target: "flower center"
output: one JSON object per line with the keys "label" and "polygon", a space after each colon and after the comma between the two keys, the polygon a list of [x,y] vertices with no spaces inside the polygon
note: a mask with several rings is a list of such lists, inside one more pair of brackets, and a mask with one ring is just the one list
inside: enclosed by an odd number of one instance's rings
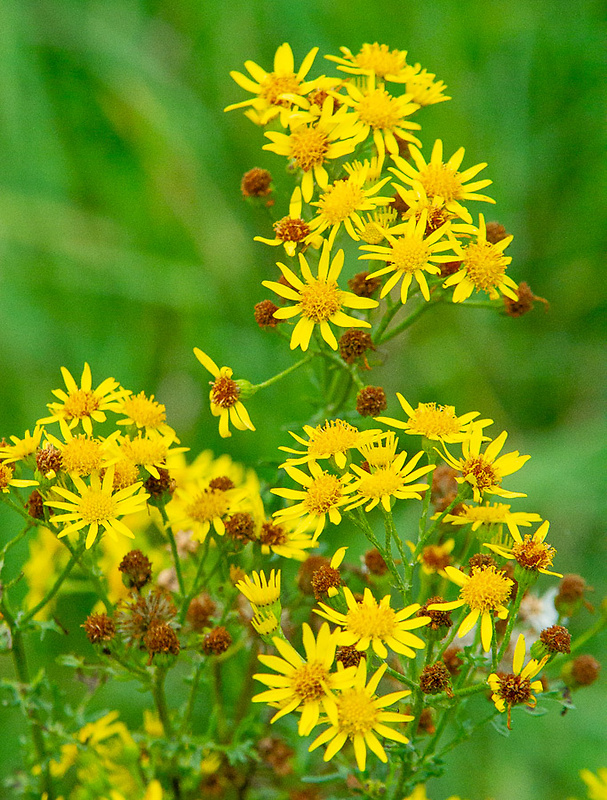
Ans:
{"label": "flower center", "polygon": [[0,491],[4,491],[8,488],[9,484],[13,477],[13,471],[11,467],[5,464],[0,464]]}
{"label": "flower center", "polygon": [[216,405],[222,408],[227,409],[235,405],[238,400],[240,393],[240,388],[235,381],[226,375],[221,374],[212,384],[211,395],[211,402]]}
{"label": "flower center", "polygon": [[293,218],[286,216],[274,223],[273,227],[277,238],[283,241],[287,241],[298,242],[304,239],[310,232],[309,226],[302,218]]}
{"label": "flower center", "polygon": [[126,436],[121,445],[121,450],[125,457],[129,459],[134,463],[140,465],[161,463],[165,461],[167,454],[167,445],[160,439],[147,439],[140,436],[133,439]]}
{"label": "flower center", "polygon": [[140,392],[138,395],[130,396],[123,401],[122,408],[122,413],[126,414],[138,427],[144,427],[155,428],[165,422],[166,418],[166,411],[165,406],[145,396],[144,392]]}
{"label": "flower center", "polygon": [[265,522],[262,526],[259,540],[261,544],[272,547],[286,544],[288,540],[288,536],[285,532],[283,527],[279,525],[275,525],[270,522]]}
{"label": "flower center", "polygon": [[393,130],[401,121],[402,115],[397,98],[393,97],[383,89],[378,88],[373,91],[362,99],[358,106],[358,115],[361,121],[374,129],[384,129]]}
{"label": "flower center", "polygon": [[529,678],[523,678],[519,675],[511,674],[507,674],[499,677],[500,685],[497,693],[502,697],[509,706],[515,705],[529,701],[532,695],[531,688],[531,683]]}
{"label": "flower center", "polygon": [[519,565],[528,570],[535,570],[544,569],[551,566],[556,552],[554,548],[541,542],[534,541],[528,533],[524,538],[524,542],[515,542],[512,549],[512,553]]}
{"label": "flower center", "polygon": [[465,251],[464,265],[468,277],[477,288],[486,291],[498,286],[502,281],[509,260],[489,242],[481,242],[469,244]]}
{"label": "flower center", "polygon": [[340,310],[342,304],[341,299],[342,293],[335,281],[329,282],[315,279],[312,283],[308,283],[300,292],[301,300],[302,314],[315,322],[322,322],[327,320]]}
{"label": "flower center", "polygon": [[134,484],[139,479],[139,471],[137,466],[128,458],[123,458],[114,464],[114,482],[113,486],[114,490],[118,490]]}
{"label": "flower center", "polygon": [[396,75],[406,64],[406,53],[396,50],[390,51],[387,45],[375,43],[373,44],[364,44],[360,52],[355,58],[356,64],[362,69],[367,70],[371,70],[378,76],[382,78],[387,74]]}
{"label": "flower center", "polygon": [[112,496],[100,489],[89,489],[82,497],[79,506],[79,513],[82,518],[87,524],[105,521],[114,517],[116,513],[116,502]]}
{"label": "flower center", "polygon": [[446,436],[456,434],[460,431],[460,425],[453,406],[437,406],[436,403],[427,403],[425,404],[419,404],[413,415],[410,419],[410,425],[418,433],[427,437],[436,436]]}
{"label": "flower center", "polygon": [[501,484],[501,477],[497,474],[492,465],[481,456],[468,459],[464,464],[462,468],[462,473],[466,481],[467,481],[477,488],[481,493],[493,486]]}
{"label": "flower center", "polygon": [[320,212],[330,224],[336,224],[346,219],[362,205],[365,199],[364,194],[360,186],[356,182],[349,180],[341,180],[336,183],[325,192],[319,199],[319,206]]}
{"label": "flower center", "polygon": [[462,193],[462,185],[458,172],[449,167],[445,164],[436,164],[430,163],[419,173],[419,180],[424,188],[428,197],[440,196],[447,202],[460,197]]}
{"label": "flower center", "polygon": [[90,416],[92,412],[98,410],[100,404],[98,399],[92,391],[79,389],[75,392],[70,394],[65,402],[63,407],[64,413],[67,418],[81,419]]}
{"label": "flower center", "polygon": [[298,166],[304,171],[308,171],[314,167],[322,165],[329,146],[326,133],[314,127],[306,127],[297,130],[291,134],[290,139],[291,155],[296,161]]}
{"label": "flower center", "polygon": [[355,446],[359,438],[360,434],[357,428],[340,419],[327,421],[324,426],[317,426],[310,437],[308,448],[311,456],[316,458],[339,452],[343,452]]}
{"label": "flower center", "polygon": [[85,436],[79,436],[74,438],[66,444],[62,451],[63,463],[63,468],[68,472],[73,472],[79,475],[89,475],[91,472],[99,470],[102,462],[102,453],[99,441]]}
{"label": "flower center", "polygon": [[372,730],[378,721],[378,711],[374,704],[372,699],[365,691],[358,689],[349,689],[342,693],[337,702],[339,725],[340,730],[348,734],[351,738],[358,734],[364,735]]}
{"label": "flower center", "polygon": [[502,573],[498,572],[494,566],[490,566],[483,569],[473,569],[471,577],[461,589],[460,596],[472,610],[477,610],[483,613],[492,610],[496,610],[503,605],[510,595],[513,582]]}
{"label": "flower center", "polygon": [[205,489],[197,495],[194,499],[186,508],[186,514],[191,518],[199,522],[203,522],[210,521],[215,518],[224,516],[227,512],[229,507],[229,500],[225,493],[219,490]]}
{"label": "flower center", "polygon": [[336,505],[342,498],[342,485],[339,478],[324,471],[318,478],[316,478],[308,489],[304,503],[307,509],[311,512],[317,514],[323,514]]}
{"label": "flower center", "polygon": [[389,261],[393,262],[396,268],[405,272],[414,272],[426,266],[428,262],[428,249],[424,242],[415,238],[403,238],[396,241],[392,246],[392,251],[388,259]]}
{"label": "flower center", "polygon": [[402,487],[403,483],[403,479],[401,475],[390,468],[382,468],[360,479],[358,487],[358,492],[366,497],[375,498],[380,498],[386,495],[392,495]]}
{"label": "flower center", "polygon": [[322,663],[318,661],[304,664],[295,671],[291,677],[292,685],[294,692],[305,702],[316,700],[322,697],[326,694],[323,684],[327,678],[327,671]]}
{"label": "flower center", "polygon": [[387,606],[379,605],[379,606],[360,603],[354,608],[349,609],[347,616],[347,629],[361,638],[365,637],[385,639],[393,635],[395,630],[395,613],[393,609]]}
{"label": "flower center", "polygon": [[260,96],[264,98],[270,104],[275,105],[290,106],[290,101],[286,99],[281,99],[281,95],[286,93],[295,94],[300,94],[300,88],[299,81],[294,73],[290,73],[283,75],[278,75],[274,73],[269,73],[262,81],[260,87]]}
{"label": "flower center", "polygon": [[378,245],[383,241],[385,237],[383,232],[375,222],[369,221],[365,225],[362,231],[358,231],[360,238],[367,243],[373,245]]}

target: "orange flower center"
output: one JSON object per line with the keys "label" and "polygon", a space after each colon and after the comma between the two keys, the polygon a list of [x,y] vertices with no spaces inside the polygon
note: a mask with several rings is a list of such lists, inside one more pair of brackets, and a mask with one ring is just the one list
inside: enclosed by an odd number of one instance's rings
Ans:
{"label": "orange flower center", "polygon": [[544,569],[551,566],[556,552],[554,548],[539,541],[534,541],[528,533],[524,538],[524,542],[516,542],[512,549],[512,553],[519,565],[528,570],[535,570]]}
{"label": "orange flower center", "polygon": [[199,522],[203,522],[210,521],[217,517],[221,517],[225,515],[229,508],[229,499],[223,491],[205,489],[197,495],[191,503],[186,506],[186,514],[191,518]]}
{"label": "orange flower center", "polygon": [[491,463],[486,460],[481,456],[468,459],[464,464],[462,468],[462,474],[467,481],[477,488],[480,493],[487,490],[493,486],[501,485],[501,478],[494,469]]}
{"label": "orange flower center", "polygon": [[499,285],[503,279],[509,259],[505,256],[489,242],[471,243],[466,249],[463,264],[467,272],[467,276],[477,289],[488,291]]}
{"label": "orange flower center", "polygon": [[66,418],[81,419],[85,417],[89,417],[91,413],[99,409],[100,404],[99,400],[92,391],[79,389],[75,392],[70,394],[64,404],[63,410]]}
{"label": "orange flower center", "polygon": [[443,163],[437,164],[430,163],[419,173],[419,180],[424,188],[428,197],[440,196],[447,202],[462,197],[462,185],[459,173]]}
{"label": "orange flower center", "polygon": [[308,283],[300,292],[301,300],[302,314],[317,323],[325,321],[331,318],[335,313],[341,309],[341,299],[342,293],[335,281],[330,282],[318,280],[314,280],[312,283]]}
{"label": "orange flower center", "polygon": [[304,664],[295,671],[291,677],[292,685],[294,692],[305,702],[317,700],[327,694],[323,685],[328,677],[327,671],[323,664],[317,661],[310,663]]}
{"label": "orange flower center", "polygon": [[281,99],[281,95],[286,93],[295,94],[300,94],[300,86],[299,81],[294,73],[290,73],[283,75],[278,75],[274,73],[270,73],[265,77],[261,83],[260,96],[264,98],[270,104],[275,105],[290,106],[290,101],[286,99]]}
{"label": "orange flower center", "polygon": [[237,383],[226,375],[220,374],[212,384],[211,395],[211,403],[221,407],[221,408],[228,409],[237,403],[240,393],[240,388]]}
{"label": "orange flower center", "polygon": [[309,226],[302,218],[293,218],[286,216],[274,223],[273,227],[277,238],[283,241],[287,241],[298,242],[304,239],[310,232]]}
{"label": "orange flower center", "polygon": [[314,514],[324,514],[337,504],[343,498],[342,489],[342,485],[339,478],[324,471],[320,476],[315,479],[308,489],[304,503],[307,509]]}
{"label": "orange flower center", "polygon": [[314,127],[307,127],[298,129],[290,135],[291,156],[296,160],[297,164],[303,171],[310,171],[313,167],[322,165],[329,146],[326,133]]}

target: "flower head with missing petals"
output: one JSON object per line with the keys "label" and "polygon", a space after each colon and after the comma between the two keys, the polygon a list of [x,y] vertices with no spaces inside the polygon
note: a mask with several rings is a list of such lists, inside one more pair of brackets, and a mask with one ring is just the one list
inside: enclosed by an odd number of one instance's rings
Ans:
{"label": "flower head with missing petals", "polygon": [[510,530],[515,541],[510,548],[496,544],[486,543],[485,546],[504,558],[515,561],[524,570],[546,574],[562,578],[562,574],[546,569],[552,565],[553,558],[556,553],[555,549],[545,543],[550,523],[544,520],[533,535],[525,534],[523,539],[517,529]]}
{"label": "flower head with missing petals", "polygon": [[292,332],[290,346],[292,350],[300,346],[303,351],[307,350],[315,325],[319,326],[321,336],[333,350],[337,350],[338,346],[337,341],[329,323],[347,328],[354,327],[371,327],[370,323],[344,313],[343,308],[368,309],[377,307],[378,302],[372,299],[359,297],[352,293],[340,289],[337,282],[344,263],[344,251],[340,249],[330,263],[330,245],[325,242],[320,259],[317,277],[313,275],[303,254],[299,255],[303,281],[285,264],[278,264],[289,285],[263,280],[262,284],[286,299],[295,301],[296,305],[277,310],[273,315],[279,319],[290,319],[299,315],[300,317]]}
{"label": "flower head with missing petals", "polygon": [[513,672],[508,674],[499,674],[493,673],[488,676],[487,681],[492,691],[492,699],[497,709],[501,712],[507,711],[507,721],[508,729],[511,729],[511,710],[514,705],[524,704],[530,708],[535,708],[537,701],[534,693],[542,693],[543,685],[541,680],[531,681],[541,671],[549,657],[544,657],[539,661],[532,659],[523,667],[526,648],[524,636],[520,634],[515,648],[513,660]]}
{"label": "flower head with missing petals", "polygon": [[198,348],[194,348],[194,354],[199,361],[211,374],[215,379],[211,384],[210,399],[211,413],[219,418],[219,432],[222,439],[231,436],[229,425],[230,421],[239,430],[255,430],[248,413],[240,398],[244,388],[251,388],[247,381],[238,380],[232,380],[233,370],[229,367],[225,366],[220,369],[208,355]]}
{"label": "flower head with missing petals", "polygon": [[396,611],[390,607],[390,595],[386,595],[378,604],[368,587],[365,589],[362,602],[357,602],[349,588],[344,586],[344,594],[349,610],[344,614],[320,602],[321,610],[314,610],[317,614],[342,627],[342,631],[337,634],[338,645],[347,646],[354,645],[359,651],[366,651],[371,645],[374,652],[382,659],[388,658],[387,645],[394,651],[410,658],[415,658],[415,652],[412,648],[422,649],[425,645],[424,641],[409,631],[425,626],[430,620],[428,616],[409,619],[420,607],[418,603],[410,605],[400,611]]}
{"label": "flower head with missing petals", "polygon": [[467,482],[472,486],[475,501],[480,502],[485,493],[508,498],[526,496],[525,494],[508,491],[501,487],[502,478],[519,470],[530,457],[529,455],[522,455],[515,451],[499,456],[507,437],[507,432],[503,431],[498,437],[487,445],[485,452],[481,454],[481,448],[483,440],[482,429],[472,426],[471,437],[462,441],[462,457],[456,458],[446,451],[440,454],[448,464],[463,475],[455,479],[460,483]]}
{"label": "flower head with missing petals", "polygon": [[378,685],[387,668],[386,664],[381,665],[367,683],[366,659],[362,659],[358,665],[354,684],[351,688],[343,689],[336,700],[335,709],[327,710],[327,715],[330,726],[317,737],[310,747],[311,751],[323,744],[329,743],[322,760],[328,761],[341,749],[348,739],[352,741],[358,768],[364,772],[366,765],[367,746],[384,764],[389,759],[378,737],[383,737],[405,744],[409,741],[403,734],[385,723],[404,723],[412,721],[414,717],[396,712],[383,710],[388,706],[392,705],[410,694],[408,690],[400,691],[381,696],[376,695]]}
{"label": "flower head with missing petals", "polygon": [[505,619],[508,615],[508,609],[503,604],[509,599],[513,582],[493,566],[473,568],[470,576],[451,566],[446,566],[445,571],[448,578],[461,587],[459,600],[429,605],[428,610],[448,611],[466,605],[470,608],[470,612],[464,619],[458,629],[458,637],[463,637],[475,626],[480,616],[481,622],[481,640],[483,648],[487,653],[490,649],[493,636],[493,625],[492,620],[495,614],[501,619]]}
{"label": "flower head with missing petals", "polygon": [[283,245],[288,256],[293,257],[297,250],[298,245],[304,249],[309,245],[317,249],[322,245],[322,236],[310,236],[310,225],[301,217],[302,211],[302,196],[300,187],[296,186],[291,197],[288,215],[275,222],[273,226],[275,234],[274,239],[257,236],[254,239],[270,246],[278,246]]}
{"label": "flower head with missing petals", "polygon": [[5,444],[0,447],[0,459],[3,464],[7,464],[22,461],[35,454],[40,445],[40,443],[44,429],[37,424],[32,434],[27,430],[22,439],[16,436],[9,437],[12,444]]}
{"label": "flower head with missing petals", "polygon": [[303,623],[303,641],[306,654],[305,660],[286,640],[274,636],[273,642],[281,656],[259,654],[258,658],[264,666],[269,667],[279,674],[257,674],[252,677],[272,688],[253,697],[253,702],[266,702],[279,709],[272,719],[272,723],[291,712],[300,709],[301,713],[298,726],[299,736],[307,736],[318,722],[321,706],[330,718],[336,715],[336,699],[333,693],[336,689],[342,691],[354,684],[355,667],[343,668],[339,663],[337,672],[330,671],[334,661],[337,644],[335,635],[331,633],[327,622],[322,625],[316,640],[309,624]]}

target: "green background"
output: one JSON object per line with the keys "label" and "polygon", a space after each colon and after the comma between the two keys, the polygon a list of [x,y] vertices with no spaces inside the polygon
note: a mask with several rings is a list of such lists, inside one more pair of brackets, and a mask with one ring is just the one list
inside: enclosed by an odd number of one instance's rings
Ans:
{"label": "green background", "polygon": [[[466,147],[465,167],[485,160],[497,206],[482,210],[514,234],[510,272],[551,303],[516,321],[484,311],[442,307],[427,315],[404,340],[384,348],[370,382],[404,394],[411,403],[434,400],[455,405],[458,413],[476,410],[510,432],[509,445],[533,456],[522,473],[530,509],[551,520],[550,540],[557,548],[556,570],[583,573],[599,601],[605,589],[605,234],[606,226],[605,96],[606,8],[601,2],[438,2],[338,0],[221,2],[217,0],[3,0],[0,10],[0,435],[21,434],[43,415],[52,389],[61,386],[60,365],[79,377],[84,361],[91,363],[95,385],[110,374],[131,389],[153,393],[168,406],[169,421],[194,452],[209,447],[249,463],[275,457],[277,444],[287,442],[286,426],[300,425],[310,411],[296,374],[246,404],[259,431],[220,440],[208,410],[207,375],[191,354],[195,345],[255,383],[293,362],[282,341],[254,325],[252,306],[268,295],[259,282],[276,276],[275,251],[253,241],[254,234],[269,235],[268,216],[242,200],[239,189],[241,173],[256,165],[282,171],[281,159],[260,149],[264,136],[237,111],[224,115],[223,107],[247,96],[228,76],[249,58],[270,70],[276,47],[288,40],[298,64],[314,45],[324,54],[375,40],[403,50],[446,83],[453,100],[423,111],[421,137],[427,147],[439,136],[447,154]],[[446,776],[428,787],[433,800],[455,793],[473,800],[545,800],[583,794],[576,771],[606,765],[605,678],[575,698],[578,709],[560,718],[556,707],[540,719],[517,713],[513,735],[504,740],[491,728],[451,755]],[[597,656],[605,652],[604,638],[587,649]],[[332,70],[319,56],[314,69]]]}

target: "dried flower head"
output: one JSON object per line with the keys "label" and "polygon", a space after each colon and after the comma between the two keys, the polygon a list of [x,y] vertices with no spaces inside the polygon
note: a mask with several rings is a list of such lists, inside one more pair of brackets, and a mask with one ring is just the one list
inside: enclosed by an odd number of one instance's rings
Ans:
{"label": "dried flower head", "polygon": [[571,635],[565,626],[558,625],[554,625],[543,630],[540,634],[540,640],[546,647],[550,653],[563,653],[570,654]]}
{"label": "dried flower head", "polygon": [[445,691],[449,697],[453,697],[450,674],[448,669],[443,661],[438,662],[424,667],[420,675],[419,682],[420,690],[425,694],[437,694]]}
{"label": "dried flower head", "polygon": [[150,663],[154,655],[164,654],[173,655],[177,655],[181,649],[177,635],[172,627],[167,622],[155,622],[147,630],[143,638],[143,643],[150,656]]}
{"label": "dried flower head", "polygon": [[358,392],[356,400],[356,410],[362,416],[376,416],[387,408],[387,399],[385,391],[382,387],[366,386]]}
{"label": "dried flower head", "polygon": [[133,588],[138,591],[144,586],[151,581],[152,575],[152,565],[149,559],[139,550],[130,550],[123,558],[118,568],[123,574],[123,581],[127,588]]}
{"label": "dried flower head", "polygon": [[156,588],[146,596],[133,595],[118,606],[116,625],[118,630],[124,638],[127,644],[140,643],[147,632],[153,625],[170,622],[175,619],[177,611],[168,594],[160,589]]}
{"label": "dried flower head", "polygon": [[366,653],[356,648],[356,647],[352,645],[350,646],[342,646],[337,649],[335,657],[335,660],[341,662],[345,667],[356,666],[360,663],[361,658],[366,658]]}
{"label": "dried flower head", "polygon": [[600,674],[601,666],[600,662],[592,656],[586,654],[577,657],[572,661],[565,665],[562,676],[565,683],[573,688],[577,688],[583,686],[588,686],[594,683],[598,678]]}
{"label": "dried flower head", "polygon": [[232,637],[225,627],[221,626],[217,626],[211,630],[208,634],[206,634],[202,642],[203,651],[208,655],[219,655],[223,653],[229,648],[232,643]]}
{"label": "dried flower head", "polygon": [[361,297],[372,297],[379,288],[382,282],[380,277],[368,279],[369,271],[363,271],[358,273],[352,278],[348,280],[348,286],[353,293]]}
{"label": "dried flower head", "polygon": [[245,173],[242,178],[241,183],[241,190],[243,197],[264,197],[270,194],[272,190],[272,176],[270,172],[264,169],[255,167]]}
{"label": "dried flower head", "polygon": [[315,572],[324,566],[329,567],[330,561],[326,557],[318,555],[311,555],[306,561],[302,563],[296,577],[296,582],[299,589],[304,595],[314,595],[314,590],[312,584],[312,578]]}
{"label": "dried flower head", "polygon": [[92,644],[96,644],[100,642],[109,642],[115,637],[116,631],[116,626],[113,620],[105,613],[93,613],[88,616],[85,622],[82,626],[88,639]]}
{"label": "dried flower head", "polygon": [[453,624],[450,611],[433,610],[429,610],[428,606],[430,605],[444,602],[444,598],[440,596],[435,596],[428,598],[425,604],[421,606],[416,615],[419,616],[427,616],[431,618],[428,624],[428,628],[433,631],[439,631],[443,628],[443,636]]}
{"label": "dried flower head", "polygon": [[225,520],[225,531],[232,539],[243,542],[252,541],[256,539],[256,526],[255,521],[250,513],[246,512],[238,512],[233,514]]}
{"label": "dried flower head", "polygon": [[[374,349],[372,339],[369,333],[352,328],[350,328],[339,338],[338,342],[340,355],[346,363],[351,364],[359,358],[364,357],[367,350]],[[368,367],[365,357],[365,365]]]}
{"label": "dried flower head", "polygon": [[375,548],[366,551],[364,555],[364,563],[369,573],[380,577],[386,574],[388,570],[388,567],[381,553]]}
{"label": "dried flower head", "polygon": [[284,321],[274,317],[274,312],[278,310],[278,306],[268,299],[266,299],[254,305],[254,317],[256,322],[260,328],[275,327],[278,323]]}
{"label": "dried flower head", "polygon": [[30,516],[35,519],[44,519],[44,500],[41,494],[35,488],[31,493],[27,501],[26,507],[29,515]]}
{"label": "dried flower head", "polygon": [[535,302],[540,302],[544,304],[545,310],[548,310],[550,304],[545,298],[537,296],[533,293],[529,285],[525,282],[521,282],[516,290],[517,299],[516,300],[505,295],[503,299],[504,301],[504,308],[507,315],[514,318],[522,316],[532,310]]}

